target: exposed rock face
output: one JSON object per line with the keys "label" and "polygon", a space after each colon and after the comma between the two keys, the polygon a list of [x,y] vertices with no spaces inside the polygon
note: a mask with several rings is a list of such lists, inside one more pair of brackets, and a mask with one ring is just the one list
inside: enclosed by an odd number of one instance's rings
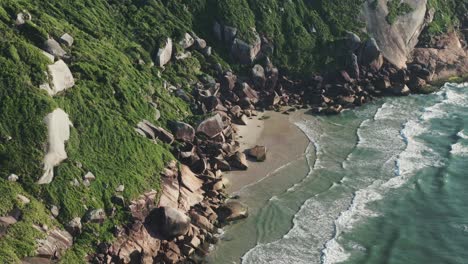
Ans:
{"label": "exposed rock face", "polygon": [[216,114],[215,116],[208,118],[201,122],[197,128],[197,133],[202,133],[210,138],[213,138],[223,132],[224,126],[222,118],[220,114]]}
{"label": "exposed rock face", "polygon": [[154,140],[158,139],[165,143],[170,144],[174,141],[174,136],[169,132],[163,128],[161,127],[156,126],[150,122],[146,120],[142,120],[137,126],[136,131],[140,134],[147,137],[148,138]]}
{"label": "exposed rock face", "polygon": [[62,35],[60,39],[60,42],[69,47],[71,47],[73,45],[74,41],[74,39],[70,34],[66,33]]}
{"label": "exposed rock face", "polygon": [[194,38],[188,33],[185,33],[184,38],[180,41],[180,45],[185,49],[187,49],[191,47],[195,42]]}
{"label": "exposed rock face", "polygon": [[[155,226],[160,228],[163,235],[170,238],[176,237],[181,235],[185,235],[188,231],[190,227],[191,220],[188,216],[184,214],[184,212],[178,209],[169,207],[164,207],[157,209],[161,211],[159,216],[162,217],[161,226]],[[159,222],[159,219],[151,219],[157,223]],[[152,216],[156,218],[156,215]]]}
{"label": "exposed rock face", "polygon": [[46,40],[44,44],[44,50],[53,55],[57,58],[62,58],[67,54],[66,52],[55,39],[51,38],[47,40]]}
{"label": "exposed rock face", "polygon": [[425,24],[426,6],[428,0],[403,0],[412,7],[413,11],[398,17],[396,21],[391,25],[387,22],[386,18],[388,14],[387,0],[377,0],[375,8],[373,6],[373,1],[366,1],[363,5],[363,18],[366,23],[367,33],[374,38],[381,49],[384,57],[393,64],[400,68],[405,67],[408,56],[418,42],[418,38]]}
{"label": "exposed rock face", "polygon": [[453,76],[461,76],[468,73],[468,49],[463,48],[455,31],[441,37],[437,42],[434,48],[416,48],[412,55],[413,63],[417,63],[426,66],[430,72],[429,80],[434,81],[446,79]]}
{"label": "exposed rock face", "polygon": [[230,157],[229,158],[228,163],[229,161],[230,166],[241,170],[247,170],[248,166],[248,163],[245,154],[238,151],[235,154]]}
{"label": "exposed rock face", "polygon": [[32,17],[30,13],[24,10],[23,11],[17,14],[17,17],[15,23],[18,26],[22,25],[26,23],[26,21],[31,21],[32,19]]}
{"label": "exposed rock face", "polygon": [[65,142],[69,139],[70,135],[70,126],[72,126],[68,116],[62,109],[58,108],[51,113],[47,115],[44,121],[48,129],[48,149],[44,159],[44,172],[43,176],[39,179],[38,184],[49,184],[52,180],[54,176],[53,168],[59,164],[67,158],[67,154],[65,150]]}
{"label": "exposed rock face", "polygon": [[48,233],[47,239],[39,240],[38,242],[37,257],[43,257],[48,258],[57,257],[61,256],[65,251],[67,249],[73,245],[73,237],[67,232],[59,229],[55,229]]}
{"label": "exposed rock face", "polygon": [[185,187],[192,192],[195,192],[201,188],[203,184],[203,182],[201,179],[197,178],[195,174],[190,170],[190,168],[185,165],[181,165],[180,172],[181,183],[182,183],[184,187]]}
{"label": "exposed rock face", "polygon": [[384,62],[384,60],[381,51],[374,38],[371,38],[365,42],[362,47],[360,51],[360,58],[359,58],[362,65],[369,66],[371,70],[375,72],[379,71],[382,66]]}
{"label": "exposed rock face", "polygon": [[53,64],[48,66],[48,71],[51,77],[51,83],[50,87],[45,87],[50,96],[53,96],[60,92],[70,88],[75,85],[75,81],[73,76],[70,70],[66,64],[63,60],[59,60]]}
{"label": "exposed rock face", "polygon": [[171,37],[166,40],[165,46],[162,48],[160,48],[157,54],[157,58],[156,61],[157,65],[161,67],[168,63],[170,60],[172,55],[173,45]]}
{"label": "exposed rock face", "polygon": [[249,64],[253,62],[259,53],[261,49],[261,40],[260,38],[257,34],[256,37],[252,44],[250,44],[238,38],[235,38],[232,45],[231,49],[231,53],[233,57],[241,63],[244,64]]}
{"label": "exposed rock face", "polygon": [[192,142],[194,139],[195,135],[195,131],[193,127],[187,123],[181,122],[176,121],[171,123],[172,131],[174,134],[176,140]]}

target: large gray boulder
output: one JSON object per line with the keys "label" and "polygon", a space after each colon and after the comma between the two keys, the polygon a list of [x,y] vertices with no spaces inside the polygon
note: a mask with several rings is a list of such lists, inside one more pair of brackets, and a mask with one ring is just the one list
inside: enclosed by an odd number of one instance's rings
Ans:
{"label": "large gray boulder", "polygon": [[379,71],[382,66],[384,62],[384,59],[380,49],[375,39],[373,38],[368,39],[361,48],[360,53],[360,61],[362,65],[369,66],[371,70],[375,71]]}
{"label": "large gray boulder", "polygon": [[53,55],[57,58],[62,58],[67,54],[66,52],[55,39],[51,38],[50,38],[44,42],[44,50]]}
{"label": "large gray boulder", "polygon": [[38,240],[37,256],[50,258],[55,257],[60,257],[67,249],[73,245],[73,238],[71,234],[63,230],[55,229],[50,231],[45,239]]}
{"label": "large gray boulder", "polygon": [[179,44],[185,49],[187,49],[191,47],[195,42],[194,38],[188,33],[186,33],[185,32],[184,37],[180,42]]}
{"label": "large gray boulder", "polygon": [[419,36],[425,25],[425,18],[427,7],[427,0],[402,0],[401,2],[406,3],[412,7],[413,11],[403,15],[399,16],[393,24],[389,24],[386,19],[389,12],[387,5],[388,0],[378,0],[374,1],[367,1],[363,4],[362,13],[362,17],[366,24],[366,28],[367,34],[375,39],[382,52],[384,57],[391,63],[400,68],[405,67],[408,56],[417,44]]}
{"label": "large gray boulder", "polygon": [[234,59],[235,59],[242,64],[249,64],[253,62],[257,57],[261,49],[261,40],[259,36],[255,32],[255,39],[251,42],[253,43],[248,43],[245,41],[238,38],[235,38],[231,47],[231,53]]}
{"label": "large gray boulder", "polygon": [[172,39],[171,38],[167,38],[164,47],[160,48],[158,51],[156,60],[156,64],[161,67],[168,63],[170,60],[172,55],[173,47]]}
{"label": "large gray boulder", "polygon": [[70,34],[66,33],[62,35],[60,39],[60,42],[69,47],[71,47],[73,44],[74,43],[74,39]]}

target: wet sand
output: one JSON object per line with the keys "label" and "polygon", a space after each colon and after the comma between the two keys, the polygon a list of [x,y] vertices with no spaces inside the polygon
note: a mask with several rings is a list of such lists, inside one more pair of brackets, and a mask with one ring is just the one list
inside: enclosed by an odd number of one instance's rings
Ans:
{"label": "wet sand", "polygon": [[267,147],[267,156],[265,162],[258,162],[249,158],[249,167],[247,171],[236,171],[230,172],[225,175],[230,182],[230,184],[227,189],[227,193],[234,193],[238,192],[245,187],[253,184],[266,177],[272,172],[286,164],[301,157],[304,153],[309,141],[305,134],[293,123],[303,115],[303,111],[299,111],[286,115],[278,112],[268,111],[260,114],[256,117],[250,119],[247,126],[238,126],[237,138],[241,145],[241,152],[258,145]]}

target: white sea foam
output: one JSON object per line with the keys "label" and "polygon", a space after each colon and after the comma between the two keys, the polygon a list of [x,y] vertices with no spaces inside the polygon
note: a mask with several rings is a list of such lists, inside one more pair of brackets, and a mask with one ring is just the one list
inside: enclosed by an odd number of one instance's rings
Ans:
{"label": "white sea foam", "polygon": [[468,139],[468,134],[466,134],[465,130],[461,130],[463,131],[459,131],[457,134],[457,136],[463,139]]}
{"label": "white sea foam", "polygon": [[452,155],[463,156],[463,157],[468,156],[468,147],[467,145],[462,143],[463,142],[457,142],[451,146],[451,150],[450,152]]}

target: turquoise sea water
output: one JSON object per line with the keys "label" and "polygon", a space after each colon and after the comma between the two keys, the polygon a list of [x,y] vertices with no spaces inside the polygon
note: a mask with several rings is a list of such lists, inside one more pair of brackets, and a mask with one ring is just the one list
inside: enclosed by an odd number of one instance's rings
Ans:
{"label": "turquoise sea water", "polygon": [[252,216],[225,229],[222,242],[215,248],[208,261],[214,263],[387,263],[395,264],[430,263],[468,263],[468,86],[447,84],[436,94],[385,98],[355,110],[347,111],[338,116],[327,117],[307,116],[297,124],[312,141],[303,157],[275,171],[267,178],[241,191],[241,200],[250,206]]}

